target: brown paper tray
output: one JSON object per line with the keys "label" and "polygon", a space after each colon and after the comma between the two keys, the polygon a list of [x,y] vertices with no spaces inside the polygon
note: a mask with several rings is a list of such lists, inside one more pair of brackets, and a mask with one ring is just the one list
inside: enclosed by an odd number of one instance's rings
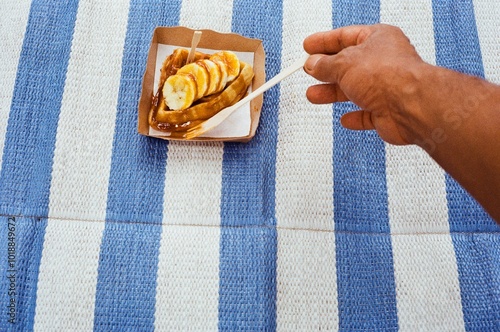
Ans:
{"label": "brown paper tray", "polygon": [[[143,78],[141,94],[138,107],[138,132],[143,135],[149,136],[149,128],[148,117],[154,92],[154,83],[158,44],[173,45],[189,49],[191,45],[191,40],[195,30],[185,27],[157,27],[154,31],[148,55],[146,68]],[[254,61],[253,66],[255,75],[251,85],[254,90],[265,82],[265,56],[262,41],[245,37],[232,33],[221,33],[211,30],[198,30],[204,32],[197,48],[205,48],[217,50],[227,50],[243,52],[254,52]],[[263,100],[262,95],[250,101],[250,126],[248,135],[240,137],[200,137],[190,141],[229,141],[248,142],[255,134],[259,121]],[[162,136],[157,138],[172,140],[185,140],[178,138],[171,138],[167,136]]]}

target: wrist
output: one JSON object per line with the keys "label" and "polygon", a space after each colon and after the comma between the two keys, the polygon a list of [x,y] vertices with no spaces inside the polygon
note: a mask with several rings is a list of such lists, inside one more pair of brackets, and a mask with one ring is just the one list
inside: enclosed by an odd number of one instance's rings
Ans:
{"label": "wrist", "polygon": [[[413,82],[407,81],[408,86],[402,90],[407,94],[403,97],[402,107],[404,118],[402,125],[407,135],[408,142],[418,145],[432,155],[438,146],[452,136],[464,131],[481,132],[478,121],[483,115],[481,110],[493,107],[500,102],[500,96],[499,87],[492,84],[480,78],[468,75],[444,68],[427,64],[423,64],[411,70]],[[489,124],[487,119],[483,119],[482,126]]]}
{"label": "wrist", "polygon": [[396,112],[393,113],[396,121],[399,125],[401,134],[409,144],[418,144],[425,140],[429,135],[429,128],[433,126],[434,121],[430,112],[436,97],[434,92],[436,83],[435,72],[438,67],[433,66],[426,63],[422,62],[405,67],[398,75],[398,80],[394,84],[396,88],[393,103]]}

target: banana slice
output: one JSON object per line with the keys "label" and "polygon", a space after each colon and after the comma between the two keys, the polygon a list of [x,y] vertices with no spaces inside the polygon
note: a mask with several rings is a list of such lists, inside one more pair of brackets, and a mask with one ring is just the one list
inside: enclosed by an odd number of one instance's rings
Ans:
{"label": "banana slice", "polygon": [[228,71],[228,69],[225,63],[216,59],[214,61],[210,59],[208,61],[212,61],[219,69],[220,74],[217,80],[217,87],[216,92],[220,92],[220,91],[224,90],[225,87],[227,83]]}
{"label": "banana slice", "polygon": [[207,91],[209,87],[209,73],[206,68],[206,67],[201,65],[197,62],[191,63],[184,66],[176,72],[179,75],[185,74],[189,75],[189,74],[193,75],[196,84],[197,92],[194,100],[197,100],[207,95]]}
{"label": "banana slice", "polygon": [[206,69],[208,73],[208,87],[206,92],[206,96],[213,94],[217,92],[218,92],[219,83],[221,75],[221,68],[212,61],[208,60],[201,60],[197,62],[199,63],[198,64]]}
{"label": "banana slice", "polygon": [[225,67],[227,71],[227,83],[232,81],[239,75],[240,71],[240,62],[236,54],[230,51],[220,51],[213,54],[209,59]]}
{"label": "banana slice", "polygon": [[184,73],[186,74],[178,74],[170,76],[166,81],[163,88],[163,95],[165,99],[165,102],[168,107],[173,110],[182,110],[188,108],[194,101],[197,94],[197,85],[193,75]]}

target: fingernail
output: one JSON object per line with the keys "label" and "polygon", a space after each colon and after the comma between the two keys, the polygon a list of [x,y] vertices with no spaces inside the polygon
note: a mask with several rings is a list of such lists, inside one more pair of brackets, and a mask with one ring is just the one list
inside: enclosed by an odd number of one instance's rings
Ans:
{"label": "fingernail", "polygon": [[313,71],[317,63],[322,56],[323,55],[317,54],[313,54],[315,55],[311,55],[307,60],[304,66],[307,71]]}

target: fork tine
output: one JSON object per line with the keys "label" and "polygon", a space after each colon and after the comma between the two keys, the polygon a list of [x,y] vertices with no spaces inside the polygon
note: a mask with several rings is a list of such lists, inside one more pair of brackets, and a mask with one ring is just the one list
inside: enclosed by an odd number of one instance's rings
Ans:
{"label": "fork tine", "polygon": [[199,124],[194,127],[189,129],[183,136],[183,138],[188,139],[188,140],[199,136],[208,130],[204,130],[203,126],[203,122],[202,124]]}
{"label": "fork tine", "polygon": [[244,102],[242,103],[237,103],[231,106],[224,109],[209,119],[187,130],[186,134],[182,136],[187,139],[191,139],[199,136],[218,125],[237,109],[243,106]]}

